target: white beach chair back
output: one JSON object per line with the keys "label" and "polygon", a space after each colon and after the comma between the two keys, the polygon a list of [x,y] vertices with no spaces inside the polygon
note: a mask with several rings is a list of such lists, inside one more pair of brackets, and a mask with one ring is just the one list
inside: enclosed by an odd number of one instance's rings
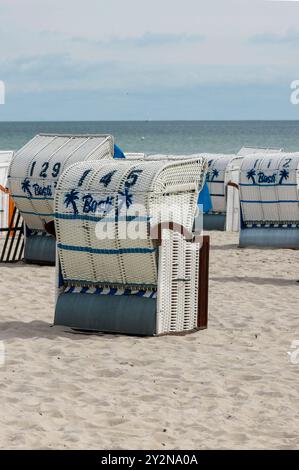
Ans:
{"label": "white beach chair back", "polygon": [[240,197],[243,222],[246,224],[290,224],[299,222],[298,176],[299,153],[276,153],[272,154],[257,154],[244,158],[241,168],[240,177]]}
{"label": "white beach chair back", "polygon": [[85,160],[113,159],[114,143],[112,136],[106,135],[62,135],[42,134],[36,136],[17,152],[12,160],[9,171],[9,184],[15,204],[20,211],[27,226],[33,230],[43,231],[45,223],[53,220],[53,205],[55,189],[59,177],[67,167],[75,162]]}
{"label": "white beach chair back", "polygon": [[126,152],[125,155],[126,160],[144,160],[146,155],[145,153],[128,152]]}
{"label": "white beach chair back", "polygon": [[[150,227],[164,221],[168,222],[170,213],[172,220],[179,223],[191,232],[197,207],[198,193],[203,183],[205,166],[203,159],[197,159],[184,162],[127,162],[121,161],[105,162],[84,162],[73,165],[66,170],[60,179],[56,190],[55,211],[55,221],[59,255],[63,277],[66,281],[93,284],[139,285],[152,286],[157,284],[157,247],[150,235]],[[128,233],[128,220],[138,224],[140,237],[136,237],[133,232]]]}
{"label": "white beach chair back", "polygon": [[230,174],[228,171],[229,166],[234,160],[238,162],[238,158],[233,154],[204,154],[208,161],[208,165],[207,182],[209,190],[212,203],[212,208],[210,213],[219,213],[226,214],[226,185],[230,178]]}
{"label": "white beach chair back", "polygon": [[196,153],[198,154],[149,154],[145,155],[145,159],[148,161],[153,161],[158,160],[156,161],[163,160],[169,161],[176,160],[194,159],[199,158],[204,158],[204,154],[200,154]]}
{"label": "white beach chair back", "polygon": [[242,156],[244,157],[256,154],[261,154],[259,153],[267,154],[282,153],[284,149],[280,148],[272,148],[268,147],[264,148],[260,147],[261,148],[256,147],[244,146],[239,150],[238,155],[238,156]]}

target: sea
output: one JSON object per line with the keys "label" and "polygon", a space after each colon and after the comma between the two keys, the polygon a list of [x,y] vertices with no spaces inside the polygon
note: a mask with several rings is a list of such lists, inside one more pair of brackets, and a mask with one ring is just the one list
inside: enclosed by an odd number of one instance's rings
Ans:
{"label": "sea", "polygon": [[0,150],[18,150],[35,135],[39,133],[80,134],[110,134],[114,136],[116,144],[125,152],[136,152],[174,154],[186,154],[206,152],[217,153],[237,153],[242,146],[282,148],[286,151],[299,151],[299,121],[102,121],[46,122],[0,122]]}

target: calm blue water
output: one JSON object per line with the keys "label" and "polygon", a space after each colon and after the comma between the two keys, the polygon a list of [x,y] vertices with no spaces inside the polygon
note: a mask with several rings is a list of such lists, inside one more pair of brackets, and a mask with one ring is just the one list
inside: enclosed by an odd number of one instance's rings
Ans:
{"label": "calm blue water", "polygon": [[0,150],[18,149],[37,133],[106,133],[111,134],[115,137],[115,141],[124,151],[153,153],[171,153],[178,154],[182,153],[213,152],[236,153],[243,145],[269,147],[278,147],[290,151],[299,151],[299,121],[187,121],[115,122],[100,122],[0,122]]}

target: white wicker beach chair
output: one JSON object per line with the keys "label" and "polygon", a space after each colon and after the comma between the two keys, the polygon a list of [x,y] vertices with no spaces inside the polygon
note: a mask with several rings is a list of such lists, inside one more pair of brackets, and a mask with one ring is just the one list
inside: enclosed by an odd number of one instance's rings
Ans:
{"label": "white wicker beach chair", "polygon": [[27,235],[25,246],[25,260],[29,262],[37,262],[43,264],[55,264],[55,242],[46,234],[45,225],[54,220],[53,209],[54,193],[59,177],[66,168],[77,161],[108,159],[113,159],[114,145],[113,137],[108,135],[62,135],[42,134],[36,136],[31,140],[14,155],[9,170],[8,180],[13,199],[25,222]]}
{"label": "white wicker beach chair", "polygon": [[164,160],[168,161],[175,160],[182,160],[196,158],[207,158],[209,166],[207,177],[207,182],[211,198],[212,208],[209,212],[204,214],[203,219],[203,226],[205,230],[216,230],[239,231],[239,212],[240,214],[238,187],[239,177],[239,169],[243,157],[232,154],[220,154],[198,153],[200,154],[180,155],[150,154],[145,156],[145,161],[157,160],[159,161]]}
{"label": "white wicker beach chair", "polygon": [[276,153],[272,154],[257,154],[246,157],[242,163],[240,174],[241,230],[240,235],[240,246],[261,246],[293,248],[299,248],[299,200],[298,193],[299,153]]}
{"label": "white wicker beach chair", "polygon": [[[206,169],[206,161],[201,158],[191,160],[172,162],[117,161],[109,162],[86,162],[74,164],[63,173],[57,186],[55,200],[55,224],[59,262],[57,266],[57,295],[55,323],[77,328],[132,334],[151,335],[187,331],[206,326],[207,274],[203,275],[199,289],[201,239],[192,234],[194,219],[196,214],[198,193],[203,185]],[[207,268],[206,250],[202,256],[202,272]]]}
{"label": "white wicker beach chair", "polygon": [[[235,209],[236,199],[228,185],[232,183],[236,186],[238,185],[238,178],[240,165],[243,157],[232,154],[207,154],[202,154],[208,161],[208,165],[207,182],[212,204],[212,208],[208,213],[204,214],[203,225],[205,230],[222,230],[239,231],[239,211]],[[229,216],[227,221],[227,213]]]}

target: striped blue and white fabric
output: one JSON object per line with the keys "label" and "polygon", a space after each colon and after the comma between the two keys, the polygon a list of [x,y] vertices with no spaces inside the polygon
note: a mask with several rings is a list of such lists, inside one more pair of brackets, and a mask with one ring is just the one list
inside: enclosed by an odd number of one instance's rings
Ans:
{"label": "striped blue and white fabric", "polygon": [[126,288],[99,287],[86,287],[70,286],[65,289],[64,293],[73,294],[88,294],[97,295],[120,296],[130,296],[130,295],[147,298],[157,298],[157,291],[153,290],[132,289]]}

